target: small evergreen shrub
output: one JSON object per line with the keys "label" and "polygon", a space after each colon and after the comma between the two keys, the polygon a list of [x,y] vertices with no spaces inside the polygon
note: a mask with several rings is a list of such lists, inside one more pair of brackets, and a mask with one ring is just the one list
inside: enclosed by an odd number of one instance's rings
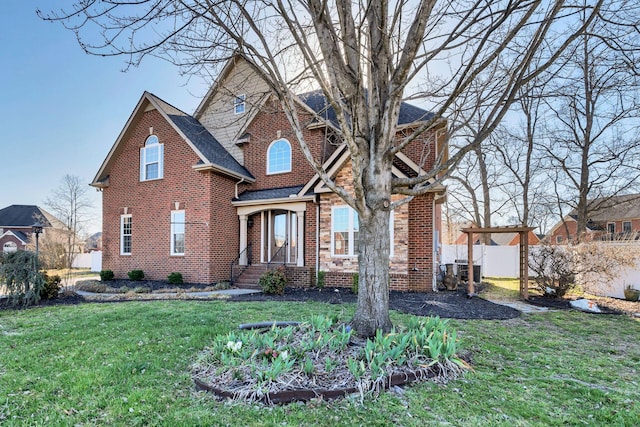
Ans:
{"label": "small evergreen shrub", "polygon": [[184,283],[182,274],[179,272],[173,272],[168,275],[168,282],[171,284],[182,284]]}
{"label": "small evergreen shrub", "polygon": [[17,251],[4,254],[0,254],[0,283],[3,283],[7,290],[9,305],[14,306],[21,305],[26,306],[36,304],[40,299],[40,293],[45,285],[45,281],[43,275],[37,271],[37,261],[35,253],[22,250]]}
{"label": "small evergreen shrub", "polygon": [[352,293],[357,294],[358,294],[359,288],[359,273],[353,273],[352,276],[352,285],[351,287]]}
{"label": "small evergreen shrub", "polygon": [[100,280],[103,281],[109,281],[114,279],[114,272],[111,270],[101,270],[100,273]]}
{"label": "small evergreen shrub", "polygon": [[326,271],[324,271],[320,270],[319,272],[318,270],[317,277],[316,286],[321,289],[322,289],[325,287],[326,283]]}
{"label": "small evergreen shrub", "polygon": [[135,281],[139,281],[143,279],[144,278],[144,274],[142,270],[133,270],[127,273],[130,280]]}
{"label": "small evergreen shrub", "polygon": [[61,283],[62,279],[59,275],[49,276],[45,274],[43,275],[44,281],[44,285],[40,292],[40,299],[47,300],[57,298],[59,294],[61,287]]}
{"label": "small evergreen shrub", "polygon": [[266,294],[275,294],[280,295],[284,294],[285,286],[287,282],[283,267],[279,267],[266,272],[259,278],[259,284],[262,290]]}

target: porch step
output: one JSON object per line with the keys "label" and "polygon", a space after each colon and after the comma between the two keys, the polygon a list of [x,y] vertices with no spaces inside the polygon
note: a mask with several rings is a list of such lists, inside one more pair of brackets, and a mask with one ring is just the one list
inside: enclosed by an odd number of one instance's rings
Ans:
{"label": "porch step", "polygon": [[235,280],[234,286],[241,288],[254,289],[259,289],[259,280],[263,273],[266,272],[267,268],[266,264],[253,264],[255,265],[248,266],[242,274]]}

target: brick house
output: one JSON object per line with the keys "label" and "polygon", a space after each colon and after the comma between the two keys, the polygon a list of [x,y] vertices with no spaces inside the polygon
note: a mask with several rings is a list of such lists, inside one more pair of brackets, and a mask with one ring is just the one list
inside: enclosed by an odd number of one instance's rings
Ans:
{"label": "brick house", "polygon": [[35,205],[12,205],[0,210],[0,247],[4,253],[20,250],[26,250],[28,245],[32,240],[32,227],[35,223],[39,223],[43,225],[43,230],[41,238],[43,238],[54,229],[60,229],[64,228],[63,224],[55,217],[43,209]]}
{"label": "brick house", "polygon": [[[589,241],[637,241],[640,237],[640,194],[629,194],[589,200],[589,216],[586,226],[586,235],[584,240]],[[566,216],[553,227],[546,237],[550,244],[564,244],[575,240],[577,229],[577,215],[575,210]]]}
{"label": "brick house", "polygon": [[[266,85],[241,58],[233,58],[191,116],[147,92],[144,93],[92,182],[103,193],[103,268],[113,270],[117,277],[125,277],[129,270],[142,269],[148,279],[164,280],[172,272],[180,272],[188,283],[210,283],[232,279],[238,285],[254,285],[269,263],[285,265],[287,275],[297,287],[314,285],[317,271],[326,271],[326,285],[350,286],[353,272],[357,272],[357,252],[358,220],[352,209],[326,187],[306,160],[280,105],[270,94]],[[424,291],[433,289],[441,203],[445,190],[442,186],[423,196],[417,197],[392,213],[391,284],[392,289]],[[300,121],[306,124],[304,136],[314,157],[320,160],[339,185],[350,188],[350,159],[347,147],[337,137],[335,115],[317,91],[298,96]],[[437,129],[412,142],[394,161],[394,175],[402,177],[415,176],[434,163],[436,153],[446,150],[445,121]],[[425,110],[403,103],[399,120],[399,133],[431,116]]]}

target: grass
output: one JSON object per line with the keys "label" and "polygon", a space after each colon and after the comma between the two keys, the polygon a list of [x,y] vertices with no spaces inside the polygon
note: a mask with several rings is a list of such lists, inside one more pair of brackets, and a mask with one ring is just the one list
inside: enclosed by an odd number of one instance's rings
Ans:
{"label": "grass", "polygon": [[488,284],[486,288],[482,293],[482,297],[491,300],[510,300],[519,299],[519,278],[510,278],[494,277],[492,278],[483,278],[483,282]]}
{"label": "grass", "polygon": [[[587,425],[627,426],[640,424],[640,323],[624,316],[596,316],[572,311],[552,312],[504,321],[451,321],[458,330],[464,347],[471,351],[475,371],[445,386],[425,382],[394,393],[384,393],[376,400],[360,404],[355,397],[330,403],[268,407],[215,402],[209,394],[195,392],[188,369],[195,356],[216,335],[230,331],[242,323],[270,320],[307,320],[313,313],[336,314],[347,320],[353,314],[353,306],[312,303],[245,303],[178,301],[155,301],[52,307],[0,312],[0,423],[4,426],[43,425],[51,426],[136,425],[192,426],[196,425],[265,426],[295,425],[316,426],[421,426],[425,425],[506,426]],[[394,323],[406,322],[411,316],[393,313]]]}

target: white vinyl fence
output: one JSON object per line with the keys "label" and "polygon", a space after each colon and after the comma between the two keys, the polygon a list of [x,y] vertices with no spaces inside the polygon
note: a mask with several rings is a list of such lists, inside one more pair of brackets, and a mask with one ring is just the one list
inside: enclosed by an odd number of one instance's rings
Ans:
{"label": "white vinyl fence", "polygon": [[[481,276],[486,277],[519,277],[519,246],[499,246],[473,245],[473,264],[481,266]],[[624,289],[629,285],[636,289],[640,289],[640,264],[634,269],[623,269],[613,281],[604,281],[593,285],[590,291],[596,294],[618,298],[624,298]],[[455,264],[457,260],[467,261],[467,245],[443,245],[441,263],[446,264]],[[640,251],[640,245],[628,245],[629,250]],[[529,246],[530,254],[535,253],[537,246]]]}
{"label": "white vinyl fence", "polygon": [[93,251],[90,253],[86,253],[78,254],[75,258],[72,264],[72,268],[90,268],[90,271],[94,272],[98,272],[102,270],[102,251]]}

